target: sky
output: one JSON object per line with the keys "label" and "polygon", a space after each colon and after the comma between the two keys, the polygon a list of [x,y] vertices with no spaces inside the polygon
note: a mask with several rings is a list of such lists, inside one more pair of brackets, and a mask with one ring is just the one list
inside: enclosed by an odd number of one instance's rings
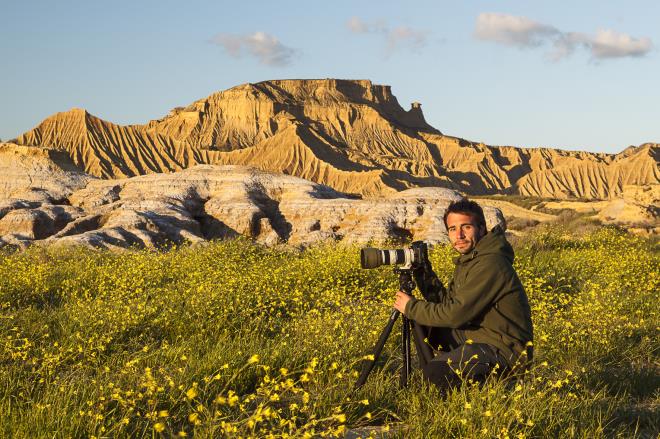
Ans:
{"label": "sky", "polygon": [[9,140],[34,127],[50,114],[80,107],[101,118],[119,124],[139,124],[165,116],[170,110],[240,84],[273,79],[304,79],[321,78],[366,79],[389,86],[403,108],[408,109],[413,101],[421,102],[427,122],[444,133],[492,145],[506,145],[617,153],[631,145],[660,141],[660,2],[656,0],[510,1],[366,1],[184,1],[20,1],[0,0],[0,139]]}

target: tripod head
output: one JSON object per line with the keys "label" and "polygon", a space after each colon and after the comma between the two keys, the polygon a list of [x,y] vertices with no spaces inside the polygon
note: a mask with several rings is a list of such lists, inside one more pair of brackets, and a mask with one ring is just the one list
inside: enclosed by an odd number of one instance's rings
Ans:
{"label": "tripod head", "polygon": [[416,283],[413,278],[412,268],[405,268],[395,267],[393,271],[399,276],[399,286],[400,290],[411,296],[413,291],[417,287]]}

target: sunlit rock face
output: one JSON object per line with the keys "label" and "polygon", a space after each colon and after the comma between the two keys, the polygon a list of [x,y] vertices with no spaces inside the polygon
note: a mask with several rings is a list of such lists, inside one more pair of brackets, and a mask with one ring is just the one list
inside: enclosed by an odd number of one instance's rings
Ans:
{"label": "sunlit rock face", "polygon": [[[328,240],[365,243],[419,239],[435,242],[447,240],[442,217],[448,203],[464,195],[515,194],[555,199],[576,209],[591,209],[600,221],[635,225],[648,229],[657,223],[660,145],[650,143],[626,149],[619,154],[599,154],[542,148],[494,147],[444,135],[425,121],[421,104],[415,102],[408,111],[402,108],[388,86],[376,85],[366,80],[274,80],[241,85],[170,111],[165,117],[140,125],[121,126],[100,119],[79,108],[56,114],[11,142],[0,144],[0,246],[23,248],[34,243],[71,243],[114,248],[134,246],[158,247],[181,242],[199,242],[242,235],[266,244],[285,243],[301,247]],[[500,207],[519,220],[544,221],[554,217],[542,212],[530,212],[505,202],[483,201],[489,225],[504,223]]]}
{"label": "sunlit rock face", "polygon": [[[177,243],[198,243],[242,235],[268,245],[282,243],[303,247],[319,242],[340,241],[351,243],[403,241],[413,239],[440,243],[447,239],[442,217],[447,204],[462,197],[454,190],[439,188],[420,188],[405,190],[380,199],[358,199],[321,185],[297,177],[260,171],[250,167],[227,165],[202,165],[172,173],[152,174],[122,179],[96,179],[74,171],[66,170],[55,161],[45,159],[38,162],[38,167],[11,174],[24,185],[6,183],[0,176],[0,187],[8,189],[0,195],[0,246],[24,248],[32,244],[76,244],[103,248],[162,247]],[[486,209],[490,226],[503,222],[501,214],[497,209]],[[54,177],[50,180],[40,173],[44,169]]]}
{"label": "sunlit rock face", "polygon": [[119,178],[180,170],[199,164],[230,164],[251,166],[262,170],[293,175],[348,193],[369,197],[378,197],[413,187],[446,187],[467,194],[506,193],[563,199],[607,199],[620,197],[624,187],[660,184],[659,145],[651,143],[628,148],[619,154],[602,154],[542,148],[495,147],[444,135],[425,121],[420,103],[414,103],[408,111],[402,108],[388,86],[376,85],[367,80],[276,80],[238,86],[172,110],[166,116],[143,125],[120,126],[100,119],[79,108],[55,114],[13,141],[18,144],[45,147],[64,151],[79,169],[99,178]]}

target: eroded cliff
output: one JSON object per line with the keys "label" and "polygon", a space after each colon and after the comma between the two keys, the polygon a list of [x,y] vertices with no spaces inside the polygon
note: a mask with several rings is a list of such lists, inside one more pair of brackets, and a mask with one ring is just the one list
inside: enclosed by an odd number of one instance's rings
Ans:
{"label": "eroded cliff", "polygon": [[573,198],[606,199],[622,195],[624,185],[650,186],[660,183],[659,157],[660,145],[651,143],[629,148],[617,155],[565,151],[543,148],[494,147],[444,135],[425,121],[420,104],[414,103],[408,112],[401,107],[388,86],[374,85],[368,80],[281,80],[241,85],[175,109],[166,116],[143,125],[120,126],[100,119],[80,109],[56,114],[13,141],[22,145],[41,146],[65,151],[81,170],[100,178],[120,178],[185,169],[197,164],[232,164],[253,166],[262,170],[298,176],[345,192],[367,196],[381,196],[409,188],[429,186],[450,188],[469,194],[506,193],[565,199]]}

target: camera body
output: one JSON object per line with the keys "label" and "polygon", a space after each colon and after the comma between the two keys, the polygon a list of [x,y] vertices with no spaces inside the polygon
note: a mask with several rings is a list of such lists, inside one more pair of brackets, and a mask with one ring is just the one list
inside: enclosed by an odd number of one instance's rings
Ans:
{"label": "camera body", "polygon": [[389,249],[365,248],[361,249],[361,267],[367,269],[377,268],[382,265],[397,265],[399,269],[406,270],[413,270],[419,267],[425,267],[428,263],[428,245],[422,241],[414,241],[409,248],[397,249]]}

